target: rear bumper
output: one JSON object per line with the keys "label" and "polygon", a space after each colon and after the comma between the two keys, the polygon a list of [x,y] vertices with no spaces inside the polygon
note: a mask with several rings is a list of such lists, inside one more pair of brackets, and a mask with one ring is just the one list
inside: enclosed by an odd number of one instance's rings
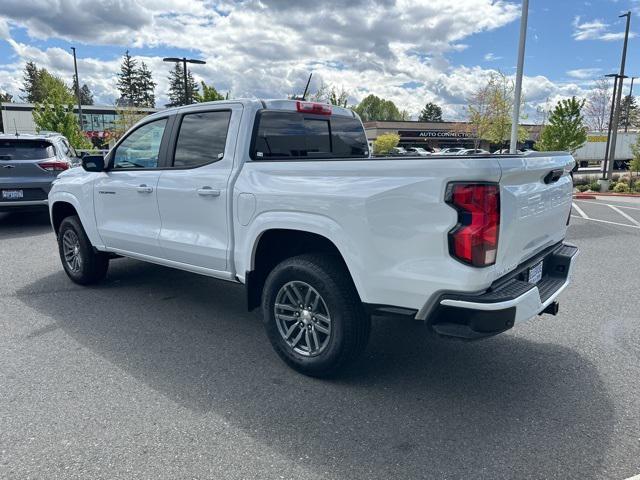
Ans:
{"label": "rear bumper", "polygon": [[[501,333],[513,327],[516,323],[528,320],[541,313],[551,305],[570,282],[573,263],[578,251],[577,247],[567,244],[558,244],[525,262],[507,276],[498,280],[485,292],[478,294],[445,293],[440,296],[426,319],[432,330],[439,335],[470,340],[483,338]],[[543,277],[537,284],[529,283],[527,279],[528,269],[541,261],[543,262]]]}
{"label": "rear bumper", "polygon": [[11,212],[15,211],[36,210],[46,210],[48,206],[48,200],[44,200],[24,201],[0,201],[0,212]]}

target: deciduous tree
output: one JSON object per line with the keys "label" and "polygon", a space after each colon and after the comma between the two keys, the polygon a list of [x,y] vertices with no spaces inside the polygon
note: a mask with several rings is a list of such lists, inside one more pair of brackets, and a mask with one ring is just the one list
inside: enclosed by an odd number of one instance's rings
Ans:
{"label": "deciduous tree", "polygon": [[546,151],[566,151],[573,152],[582,146],[587,141],[587,128],[582,114],[582,110],[586,102],[585,100],[578,100],[575,96],[570,99],[566,99],[559,101],[551,112],[548,118],[548,123],[543,129],[539,141],[536,146],[539,150]]}
{"label": "deciduous tree", "polygon": [[363,121],[378,121],[401,120],[403,115],[392,101],[383,99],[376,96],[377,95],[370,94],[361,101],[353,110],[356,111]]}
{"label": "deciduous tree", "polygon": [[202,93],[197,92],[194,96],[194,100],[199,103],[203,102],[224,100],[225,96],[218,92],[216,88],[212,84],[211,86],[207,85],[203,80],[201,83]]}
{"label": "deciduous tree", "polygon": [[81,149],[87,148],[91,148],[91,144],[88,140],[82,133],[79,128],[77,117],[73,112],[73,104],[61,101],[59,97],[54,96],[41,103],[37,103],[33,111],[33,117],[38,131],[50,131],[57,132],[65,136],[73,147]]}
{"label": "deciduous tree", "polygon": [[400,140],[400,136],[395,133],[386,133],[378,136],[373,143],[374,154],[379,155],[384,154],[388,154],[393,148],[397,146]]}
{"label": "deciduous tree", "polygon": [[608,128],[612,97],[612,90],[607,79],[601,78],[595,82],[594,86],[589,93],[584,107],[584,111],[586,124],[590,130],[601,132],[605,132]]}

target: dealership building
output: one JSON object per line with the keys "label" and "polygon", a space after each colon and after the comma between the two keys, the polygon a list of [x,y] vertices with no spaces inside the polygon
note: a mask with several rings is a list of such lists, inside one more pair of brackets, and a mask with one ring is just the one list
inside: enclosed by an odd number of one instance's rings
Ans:
{"label": "dealership building", "polygon": [[[380,135],[387,133],[394,133],[400,136],[399,146],[408,147],[422,147],[429,150],[456,147],[473,148],[476,144],[477,138],[471,125],[466,122],[430,122],[408,121],[375,121],[364,123],[366,134],[371,143]],[[538,139],[542,126],[527,124],[522,126],[528,131],[528,137],[523,146],[530,148]],[[501,147],[497,145],[491,145],[488,141],[480,139],[477,146],[490,152]]]}
{"label": "dealership building", "polygon": [[[94,105],[82,105],[82,128],[87,137],[92,138],[100,138],[104,137],[105,132],[116,128],[120,115],[125,111],[130,110],[134,113],[149,114],[160,110],[152,108],[136,107],[132,108],[128,107],[100,106]],[[35,105],[31,103],[6,103],[4,102],[0,104],[0,110],[2,122],[2,130],[6,133],[25,133],[32,134],[37,132],[36,126],[32,115]],[[74,113],[78,116],[78,108],[74,105]]]}

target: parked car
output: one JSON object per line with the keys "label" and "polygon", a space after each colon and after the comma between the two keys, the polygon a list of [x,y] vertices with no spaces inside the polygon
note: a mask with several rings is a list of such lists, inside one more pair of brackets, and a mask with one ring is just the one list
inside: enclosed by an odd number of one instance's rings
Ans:
{"label": "parked car", "polygon": [[139,121],[105,157],[84,156],[81,167],[61,173],[50,191],[50,212],[63,268],[71,280],[83,286],[103,280],[114,255],[135,258],[244,285],[249,310],[261,307],[267,335],[279,357],[296,370],[314,376],[329,375],[355,359],[368,342],[371,315],[404,316],[424,321],[429,330],[441,336],[469,340],[493,336],[541,313],[557,313],[557,296],[568,285],[576,248],[564,242],[572,202],[571,155],[563,153],[488,157],[482,161],[463,155],[445,158],[370,158],[363,124],[351,110],[319,103],[282,100],[229,100],[162,110]]}
{"label": "parked car", "polygon": [[427,156],[431,155],[431,152],[422,147],[410,147],[406,149],[409,155]]}
{"label": "parked car", "polygon": [[403,147],[393,147],[390,153],[392,155],[407,155],[410,153]]}
{"label": "parked car", "polygon": [[464,148],[460,147],[451,147],[449,148],[444,148],[437,152],[434,152],[434,155],[452,155],[456,154],[460,151],[464,150]]}
{"label": "parked car", "polygon": [[22,210],[30,210],[45,209],[48,203],[47,198],[52,182],[59,174],[74,165],[79,165],[79,159],[65,137],[59,134],[31,135],[22,134],[18,135],[0,134],[0,211],[4,212]]}
{"label": "parked car", "polygon": [[491,153],[483,149],[464,149],[457,152],[456,155],[474,155],[485,154],[489,154]]}
{"label": "parked car", "polygon": [[[508,148],[504,149],[500,149],[493,152],[495,154],[508,154],[510,153],[510,149]],[[534,151],[534,150],[526,148],[521,148],[523,149],[517,149],[517,153],[525,153]]]}

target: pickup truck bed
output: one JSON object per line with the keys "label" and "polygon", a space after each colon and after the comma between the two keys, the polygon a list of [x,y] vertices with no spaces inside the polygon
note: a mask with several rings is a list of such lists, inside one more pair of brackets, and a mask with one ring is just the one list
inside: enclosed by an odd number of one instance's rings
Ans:
{"label": "pickup truck bed", "polygon": [[196,105],[160,112],[144,119],[103,158],[85,157],[82,168],[72,169],[57,179],[50,195],[51,221],[58,236],[63,265],[72,280],[82,284],[96,282],[105,276],[110,254],[122,255],[245,284],[249,308],[262,307],[267,333],[278,354],[291,366],[309,375],[331,374],[356,357],[366,344],[370,314],[409,315],[427,322],[431,330],[443,336],[476,339],[499,333],[542,312],[556,313],[556,297],[567,284],[576,248],[564,244],[571,203],[573,158],[565,153],[370,158],[361,122],[351,110],[308,102],[240,100]]}

